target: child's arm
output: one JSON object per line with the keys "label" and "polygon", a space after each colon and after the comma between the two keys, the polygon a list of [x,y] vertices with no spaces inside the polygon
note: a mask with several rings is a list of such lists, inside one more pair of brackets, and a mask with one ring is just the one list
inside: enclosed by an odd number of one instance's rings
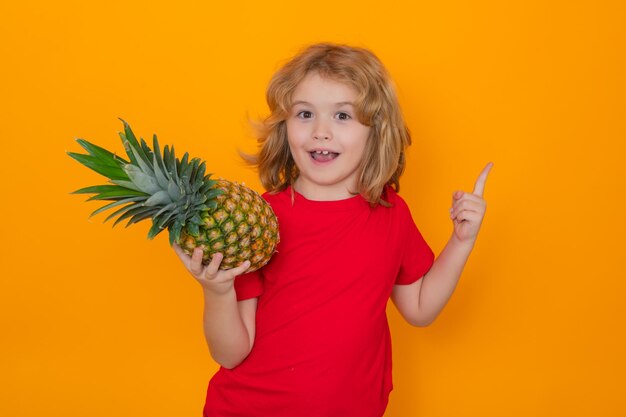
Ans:
{"label": "child's arm", "polygon": [[202,250],[197,247],[191,257],[185,254],[178,245],[174,245],[175,251],[192,276],[202,285],[204,297],[204,308],[203,319],[205,336],[211,355],[215,361],[225,368],[232,369],[244,360],[252,349],[255,335],[255,319],[257,302],[256,298],[241,301],[237,301],[234,286],[235,277],[245,272],[250,266],[249,260],[234,269],[224,270],[218,269],[222,259],[221,253],[214,255],[210,265],[202,266]]}
{"label": "child's arm", "polygon": [[454,233],[430,269],[423,278],[410,285],[395,285],[392,294],[392,300],[404,318],[414,326],[426,326],[433,322],[447,303],[455,289],[463,269],[475,243],[485,212],[486,204],[482,197],[487,176],[493,164],[489,163],[482,171],[476,183],[473,193],[464,193],[457,190],[453,195],[453,205],[450,211],[454,226]]}

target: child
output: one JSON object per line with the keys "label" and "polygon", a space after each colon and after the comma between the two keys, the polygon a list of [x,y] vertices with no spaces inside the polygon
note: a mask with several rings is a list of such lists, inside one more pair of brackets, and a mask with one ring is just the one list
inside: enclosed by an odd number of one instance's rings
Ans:
{"label": "child", "polygon": [[277,214],[282,239],[272,260],[261,270],[246,274],[249,263],[224,271],[217,270],[223,256],[215,255],[208,266],[201,265],[202,255],[198,248],[190,258],[178,247],[174,248],[188,270],[202,285],[205,300],[204,331],[212,357],[222,366],[209,383],[204,416],[382,417],[392,388],[390,335],[385,310],[390,297],[404,318],[414,326],[426,326],[435,319],[451,295],[474,244],[486,208],[481,194],[491,165],[487,165],[479,177],[473,193],[454,192],[450,214],[455,230],[437,261],[415,225],[406,204],[397,193],[405,162],[404,150],[411,142],[390,78],[380,61],[368,50],[333,44],[316,44],[304,50],[275,74],[266,93],[271,115],[263,122],[259,153],[254,160],[267,193],[263,195]]}

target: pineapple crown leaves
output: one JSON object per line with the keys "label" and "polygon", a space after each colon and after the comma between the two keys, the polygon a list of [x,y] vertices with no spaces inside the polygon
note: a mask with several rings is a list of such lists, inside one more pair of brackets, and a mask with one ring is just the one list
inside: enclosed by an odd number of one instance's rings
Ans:
{"label": "pineapple crown leaves", "polygon": [[128,219],[127,226],[151,217],[153,224],[148,233],[148,238],[152,239],[167,227],[170,233],[170,244],[178,241],[184,227],[189,234],[198,235],[201,222],[200,212],[214,209],[217,205],[215,198],[221,194],[222,190],[214,188],[216,181],[210,179],[211,174],[206,175],[206,163],[197,158],[190,159],[186,152],[181,160],[176,158],[174,148],[166,145],[161,152],[156,135],[153,135],[153,145],[152,150],[142,138],[137,140],[128,123],[121,119],[125,130],[119,134],[129,160],[124,159],[109,151],[82,139],[76,141],[87,151],[87,155],[68,151],[68,155],[83,165],[108,178],[111,184],[86,187],[72,192],[76,194],[94,194],[86,201],[95,200],[113,201],[93,211],[92,216],[113,208],[118,208],[106,218],[105,222],[117,217],[113,225]]}

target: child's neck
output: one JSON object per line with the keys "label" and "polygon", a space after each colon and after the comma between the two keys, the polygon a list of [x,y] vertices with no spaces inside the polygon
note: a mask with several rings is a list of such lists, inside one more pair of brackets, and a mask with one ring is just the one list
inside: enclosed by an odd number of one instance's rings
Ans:
{"label": "child's neck", "polygon": [[317,201],[335,201],[348,199],[354,197],[357,193],[352,192],[342,184],[328,186],[324,186],[309,184],[299,179],[298,178],[292,186],[293,190],[300,194],[308,200]]}

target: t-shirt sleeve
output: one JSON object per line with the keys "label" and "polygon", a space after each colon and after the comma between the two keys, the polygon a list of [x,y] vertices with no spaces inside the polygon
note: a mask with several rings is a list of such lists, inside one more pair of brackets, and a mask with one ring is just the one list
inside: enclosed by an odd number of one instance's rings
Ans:
{"label": "t-shirt sleeve", "polygon": [[239,276],[235,278],[234,284],[237,300],[240,301],[247,299],[258,297],[264,292],[263,279],[261,270],[257,270]]}
{"label": "t-shirt sleeve", "polygon": [[404,201],[398,197],[397,205],[400,211],[400,232],[403,236],[404,245],[402,251],[402,255],[400,269],[395,284],[402,285],[407,285],[415,282],[425,275],[431,267],[434,261],[434,254],[415,224],[408,207]]}

